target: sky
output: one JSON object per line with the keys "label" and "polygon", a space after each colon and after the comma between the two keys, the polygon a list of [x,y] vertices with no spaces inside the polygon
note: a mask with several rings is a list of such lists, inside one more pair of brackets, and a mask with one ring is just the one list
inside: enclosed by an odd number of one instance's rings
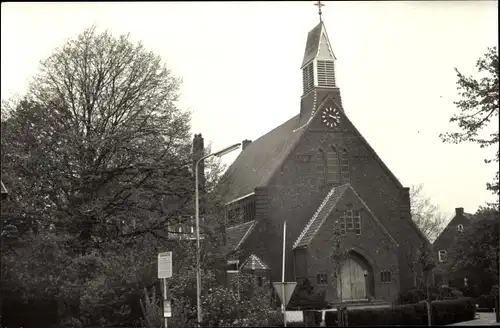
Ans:
{"label": "sky", "polygon": [[[100,30],[109,30],[116,36],[129,33],[132,41],[142,41],[146,48],[159,54],[175,75],[183,79],[179,107],[192,112],[192,131],[203,135],[206,144],[211,142],[214,151],[246,139],[254,140],[299,113],[302,90],[301,66],[308,32],[320,21],[313,1],[296,2],[143,2],[1,3],[1,95],[4,100],[14,93],[23,95],[40,62],[54,50],[93,24]],[[467,75],[476,74],[476,60],[483,56],[488,47],[498,45],[498,1],[465,1],[371,2],[355,1],[349,2],[325,1],[322,15],[336,58],[337,80],[346,114],[404,186],[423,184],[424,192],[450,219],[456,207],[464,207],[466,212],[475,212],[479,206],[496,199],[485,187],[497,170],[496,164],[485,164],[484,159],[493,155],[495,149],[481,149],[473,144],[444,144],[439,137],[440,133],[458,130],[448,119],[458,110],[452,102],[458,100],[455,67]],[[223,157],[223,163],[229,164],[238,156],[237,151]],[[492,128],[498,130],[498,122]]]}

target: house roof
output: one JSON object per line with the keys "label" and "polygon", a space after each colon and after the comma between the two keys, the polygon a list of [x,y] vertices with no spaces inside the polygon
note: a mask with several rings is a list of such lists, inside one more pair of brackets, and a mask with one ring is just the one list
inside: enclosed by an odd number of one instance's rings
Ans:
{"label": "house roof", "polygon": [[221,185],[221,194],[224,201],[229,202],[242,196],[251,194],[257,186],[265,186],[290,152],[292,150],[303,133],[304,129],[294,131],[299,119],[299,114],[287,121],[248,145],[239,155],[228,169]]}
{"label": "house roof", "polygon": [[251,254],[243,264],[241,267],[242,270],[268,270],[269,268],[259,257],[254,254]]}
{"label": "house roof", "polygon": [[474,220],[476,216],[470,213],[463,212],[462,214],[455,214],[445,227],[436,238],[433,242],[432,245],[434,246],[442,244],[450,236],[456,232],[455,228],[459,223],[460,218],[464,218],[468,221]]}
{"label": "house roof", "polygon": [[256,224],[256,220],[252,220],[226,229],[226,235],[227,239],[226,243],[226,247],[229,252],[233,251],[238,249],[248,236],[249,236]]}
{"label": "house roof", "polygon": [[369,208],[350,184],[346,184],[332,188],[323,201],[316,212],[306,226],[303,231],[299,236],[294,245],[294,249],[308,246],[321,227],[346,191],[351,190],[368,212],[377,224],[390,240],[397,246],[397,243]]}

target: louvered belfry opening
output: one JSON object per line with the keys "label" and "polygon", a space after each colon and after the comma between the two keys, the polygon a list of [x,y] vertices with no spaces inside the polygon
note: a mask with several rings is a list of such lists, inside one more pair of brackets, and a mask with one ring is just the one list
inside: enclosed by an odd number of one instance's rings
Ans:
{"label": "louvered belfry opening", "polygon": [[314,74],[313,61],[303,68],[303,93],[305,94],[314,88]]}
{"label": "louvered belfry opening", "polygon": [[318,82],[318,86],[323,87],[336,87],[335,82],[334,61],[332,60],[317,60],[317,70]]}

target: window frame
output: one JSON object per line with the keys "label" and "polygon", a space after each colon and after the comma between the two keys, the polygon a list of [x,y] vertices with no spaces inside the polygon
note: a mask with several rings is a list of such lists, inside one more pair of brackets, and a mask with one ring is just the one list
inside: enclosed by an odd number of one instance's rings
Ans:
{"label": "window frame", "polygon": [[344,215],[343,213],[339,219],[338,224],[338,229],[340,233],[340,235],[346,235],[347,233],[347,229],[345,213]]}
{"label": "window frame", "polygon": [[380,279],[381,283],[387,284],[392,283],[392,272],[389,270],[381,270],[380,275]]}
{"label": "window frame", "polygon": [[439,250],[438,251],[438,259],[440,263],[442,263],[446,262],[447,258],[447,250],[441,250],[443,249]]}
{"label": "window frame", "polygon": [[355,211],[353,216],[354,220],[354,230],[356,235],[361,235],[362,233],[361,215],[361,211]]}
{"label": "window frame", "polygon": [[317,274],[317,285],[322,286],[327,286],[328,284],[328,275],[326,273],[322,272],[318,273]]}

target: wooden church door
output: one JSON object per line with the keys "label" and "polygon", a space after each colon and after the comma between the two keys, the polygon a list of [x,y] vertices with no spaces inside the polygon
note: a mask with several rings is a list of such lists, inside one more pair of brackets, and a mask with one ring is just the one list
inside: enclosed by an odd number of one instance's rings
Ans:
{"label": "wooden church door", "polygon": [[357,300],[366,299],[366,284],[365,271],[361,265],[353,259],[347,259],[343,264],[341,270],[340,279],[337,279],[337,289],[338,297],[341,301],[352,300]]}

